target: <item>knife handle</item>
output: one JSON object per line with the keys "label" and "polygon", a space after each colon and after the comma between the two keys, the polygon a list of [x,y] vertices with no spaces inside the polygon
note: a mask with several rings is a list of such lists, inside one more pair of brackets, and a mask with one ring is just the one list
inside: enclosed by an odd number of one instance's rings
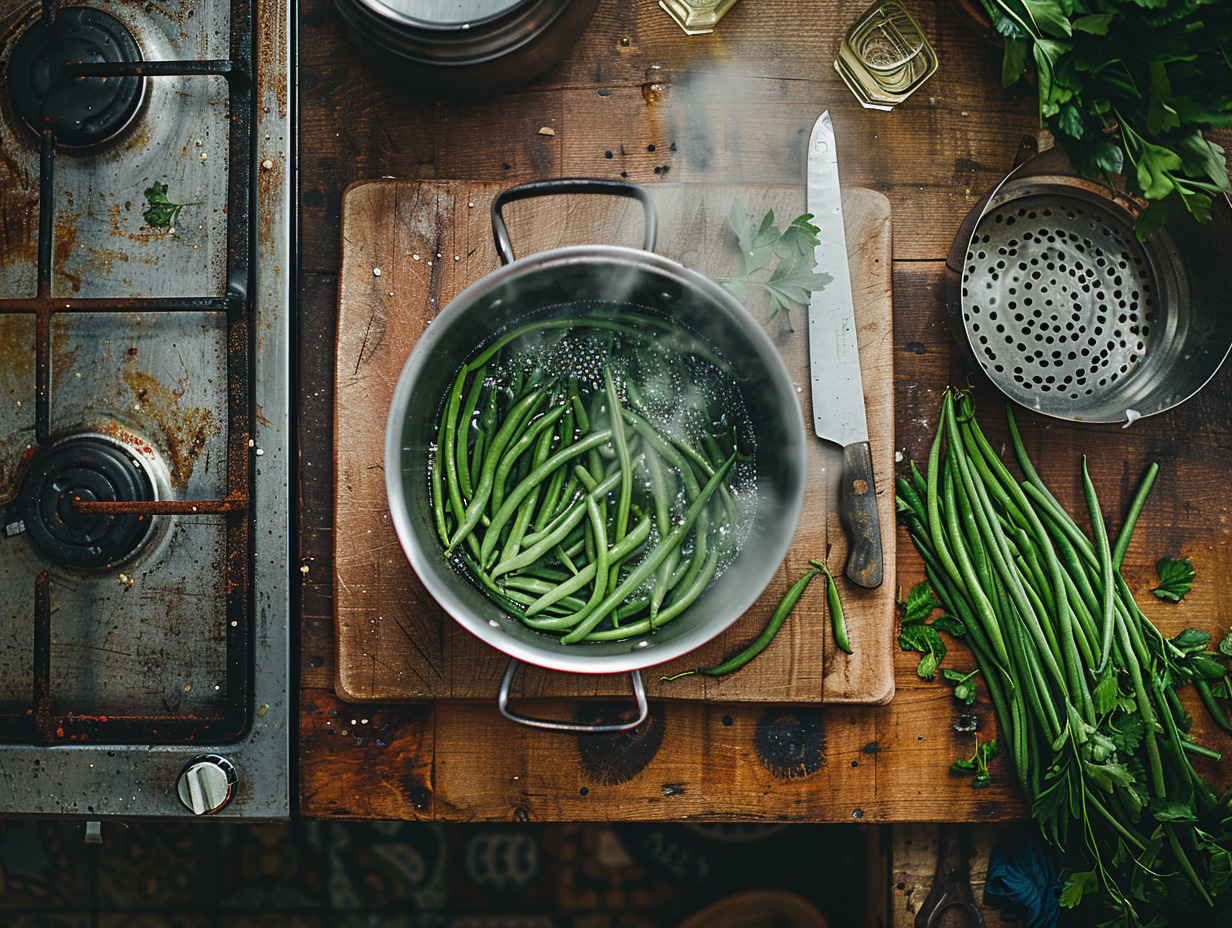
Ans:
{"label": "knife handle", "polygon": [[881,585],[883,578],[883,565],[881,537],[871,453],[869,443],[865,441],[844,446],[845,465],[839,491],[839,516],[849,539],[849,551],[844,573],[850,581],[862,587],[872,589]]}

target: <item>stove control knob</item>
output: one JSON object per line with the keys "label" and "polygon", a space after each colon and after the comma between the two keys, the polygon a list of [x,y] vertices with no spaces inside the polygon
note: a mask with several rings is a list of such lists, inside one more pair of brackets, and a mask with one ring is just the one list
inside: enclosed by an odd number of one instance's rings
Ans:
{"label": "stove control knob", "polygon": [[222,808],[232,798],[238,777],[235,766],[227,759],[215,753],[195,757],[187,763],[178,778],[177,791],[181,802],[196,815],[212,814]]}

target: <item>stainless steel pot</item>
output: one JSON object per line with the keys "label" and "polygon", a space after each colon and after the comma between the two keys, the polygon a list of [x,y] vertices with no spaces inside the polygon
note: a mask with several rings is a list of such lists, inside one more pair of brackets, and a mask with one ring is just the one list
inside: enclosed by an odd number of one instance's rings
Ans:
{"label": "stainless steel pot", "polygon": [[[436,601],[467,630],[515,659],[562,671],[584,673],[634,672],[640,718],[613,728],[633,728],[646,714],[645,698],[636,671],[681,656],[714,638],[751,606],[777,571],[794,535],[804,491],[805,455],[804,421],[794,385],[772,341],[741,304],[709,279],[653,252],[655,221],[649,198],[641,188],[617,182],[566,179],[525,185],[500,193],[492,205],[494,232],[504,266],[475,282],[450,302],[419,339],[398,380],[387,423],[385,462],[388,499],[397,535],[414,570]],[[652,634],[639,640],[563,645],[559,638],[529,628],[494,604],[444,557],[434,523],[428,481],[430,447],[435,440],[440,406],[460,366],[501,331],[553,306],[589,301],[597,305],[618,302],[622,311],[671,318],[694,332],[731,362],[754,430],[758,501],[745,543],[731,565],[693,605]],[[635,197],[646,207],[646,250],[599,245],[560,248],[514,260],[500,209],[511,200],[547,194],[594,192]],[[530,719],[508,710],[508,689],[517,663],[511,663],[501,688],[500,708],[508,717],[542,727],[574,729],[573,724]]]}
{"label": "stainless steel pot", "polygon": [[562,59],[588,25],[599,0],[334,0],[354,44],[389,78],[411,92],[467,96],[493,96],[534,80]]}

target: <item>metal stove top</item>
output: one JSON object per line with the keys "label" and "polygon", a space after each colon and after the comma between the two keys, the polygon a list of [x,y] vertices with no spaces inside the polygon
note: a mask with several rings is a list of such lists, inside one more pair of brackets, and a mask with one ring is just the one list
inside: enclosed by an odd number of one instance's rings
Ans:
{"label": "metal stove top", "polygon": [[291,199],[290,70],[292,11],[285,2],[100,2],[95,5],[0,1],[0,453],[0,814],[55,814],[88,817],[214,814],[245,819],[289,816],[289,734],[293,718],[289,676]]}

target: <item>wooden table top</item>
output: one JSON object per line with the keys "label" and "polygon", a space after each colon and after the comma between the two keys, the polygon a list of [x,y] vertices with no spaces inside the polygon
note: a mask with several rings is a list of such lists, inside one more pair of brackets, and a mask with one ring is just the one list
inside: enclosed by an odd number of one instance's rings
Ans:
{"label": "wooden table top", "polygon": [[[947,776],[949,761],[972,752],[973,736],[953,724],[964,710],[941,683],[917,679],[913,654],[896,655],[897,697],[885,707],[653,703],[650,721],[630,735],[583,738],[538,732],[505,721],[491,702],[352,706],[335,696],[332,586],[333,386],[342,193],[350,182],[378,176],[508,182],[563,176],[623,177],[633,182],[804,185],[804,143],[819,111],[829,109],[838,128],[842,181],[884,192],[892,208],[896,447],[902,462],[926,459],[944,387],[967,379],[949,328],[942,287],[944,257],[967,210],[1009,171],[1022,138],[1037,126],[1034,98],[1008,97],[1000,88],[1000,57],[945,0],[910,0],[909,5],[938,54],[940,69],[911,99],[890,113],[862,109],[832,69],[842,30],[862,12],[865,0],[742,0],[709,36],[686,36],[653,0],[602,0],[587,31],[559,66],[531,87],[476,102],[417,99],[390,85],[349,44],[330,0],[305,0],[299,7],[300,332],[299,371],[301,634],[299,808],[306,817],[460,820],[629,820],[990,821],[1022,818],[1026,812],[1008,763],[994,763],[992,787],[972,791],[968,779]],[[1232,373],[1226,368],[1201,394],[1176,410],[1131,427],[1069,425],[1023,412],[1018,418],[1037,465],[1063,500],[1081,501],[1079,462],[1085,452],[1098,479],[1105,513],[1122,513],[1147,460],[1159,461],[1161,473],[1123,567],[1128,583],[1165,632],[1193,625],[1224,633],[1232,605],[1228,451],[1232,448]],[[1190,556],[1200,578],[1183,604],[1164,609],[1148,604],[1156,556]],[[923,577],[921,562],[899,527],[897,576],[885,580],[906,590]],[[977,386],[981,420],[996,439],[1004,434],[999,393]],[[991,706],[984,699],[972,708],[981,739],[995,735]],[[955,644],[946,665],[971,667],[969,654]],[[1226,752],[1232,743],[1212,734],[1206,742]]]}

